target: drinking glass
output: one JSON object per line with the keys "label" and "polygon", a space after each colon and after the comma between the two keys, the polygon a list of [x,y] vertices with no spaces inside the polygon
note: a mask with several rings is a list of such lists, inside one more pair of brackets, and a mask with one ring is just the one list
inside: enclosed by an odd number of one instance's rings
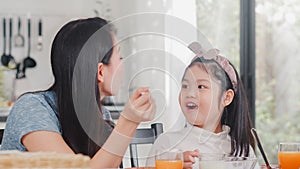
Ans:
{"label": "drinking glass", "polygon": [[281,143],[279,144],[278,153],[278,158],[280,165],[281,169],[299,169],[300,167],[300,143],[296,143],[286,142],[285,143]]}
{"label": "drinking glass", "polygon": [[183,152],[180,150],[171,150],[173,151],[163,152],[156,152],[155,159],[155,165],[156,169],[182,169],[183,167]]}

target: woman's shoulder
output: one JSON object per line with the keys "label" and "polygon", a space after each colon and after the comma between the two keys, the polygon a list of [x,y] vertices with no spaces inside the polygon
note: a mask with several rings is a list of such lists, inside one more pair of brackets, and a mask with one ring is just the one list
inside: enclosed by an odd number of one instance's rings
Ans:
{"label": "woman's shoulder", "polygon": [[14,114],[17,113],[17,114],[25,112],[25,110],[28,115],[31,112],[35,113],[36,112],[43,110],[48,110],[48,112],[52,112],[56,113],[55,95],[54,92],[48,91],[43,91],[39,92],[27,93],[19,97],[13,106],[11,110],[10,114]]}
{"label": "woman's shoulder", "polygon": [[47,98],[50,93],[44,92],[37,92],[35,93],[28,93],[24,94],[18,98],[16,102],[13,106],[8,116],[5,129],[4,138],[2,143],[3,149],[16,149],[24,151],[27,149],[21,144],[21,138],[25,135],[31,132],[41,130],[49,131],[53,131],[61,134],[61,129],[56,111],[47,103]]}
{"label": "woman's shoulder", "polygon": [[14,105],[15,106],[21,106],[25,105],[28,106],[34,104],[34,106],[38,106],[38,103],[42,105],[56,104],[55,103],[56,97],[54,92],[52,91],[43,91],[39,92],[34,92],[26,93],[22,95],[19,97]]}
{"label": "woman's shoulder", "polygon": [[22,129],[24,125],[25,126],[26,126],[35,125],[35,123],[43,123],[43,125],[48,124],[53,124],[53,126],[57,126],[58,124],[58,114],[55,108],[52,108],[51,104],[48,100],[47,102],[47,97],[52,97],[51,93],[45,92],[36,92],[34,93],[27,93],[20,96],[12,108],[7,119],[7,126],[10,126],[12,124],[19,125]]}
{"label": "woman's shoulder", "polygon": [[55,100],[55,93],[52,91],[42,91],[38,92],[29,92],[22,95],[18,98],[16,103],[21,102],[28,100],[30,101],[31,100],[38,100],[42,102],[46,101],[46,97],[47,97],[52,100]]}

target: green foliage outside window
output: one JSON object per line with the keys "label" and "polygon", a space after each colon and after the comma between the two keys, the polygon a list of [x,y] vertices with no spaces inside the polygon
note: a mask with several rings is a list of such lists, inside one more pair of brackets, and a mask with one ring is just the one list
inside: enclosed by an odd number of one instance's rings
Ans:
{"label": "green foliage outside window", "polygon": [[[300,67],[300,30],[300,1],[290,0],[256,0],[256,7],[255,9],[256,15],[256,105],[255,109],[256,115],[256,127],[262,143],[270,162],[274,164],[278,164],[277,156],[278,146],[279,142],[288,142],[286,141],[300,142]],[[239,1],[232,1],[226,0],[222,1],[214,0],[208,0],[206,1],[196,1],[197,5],[197,25],[199,30],[211,41],[213,45],[221,50],[233,63],[239,71],[239,41],[240,39],[239,34],[240,7]],[[262,158],[258,150],[256,150],[259,159],[259,163],[263,164]]]}
{"label": "green foliage outside window", "polygon": [[4,90],[5,83],[4,78],[5,69],[1,67],[0,68],[0,108],[7,107],[8,107],[8,102],[9,100],[8,93],[6,93],[6,90]]}

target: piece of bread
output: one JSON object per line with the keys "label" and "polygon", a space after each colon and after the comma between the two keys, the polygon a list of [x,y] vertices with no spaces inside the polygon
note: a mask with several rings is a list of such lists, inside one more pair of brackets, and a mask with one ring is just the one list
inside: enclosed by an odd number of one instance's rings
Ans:
{"label": "piece of bread", "polygon": [[0,168],[3,169],[21,168],[32,169],[39,169],[43,168],[52,169],[74,168],[86,169],[90,168],[90,158],[87,156],[80,154],[64,154],[60,153],[44,152],[30,152],[8,151],[1,151],[0,154]]}

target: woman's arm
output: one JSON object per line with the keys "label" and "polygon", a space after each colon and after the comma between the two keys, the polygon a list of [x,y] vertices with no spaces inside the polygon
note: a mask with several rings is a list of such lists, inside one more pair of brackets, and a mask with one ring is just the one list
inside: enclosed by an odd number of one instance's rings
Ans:
{"label": "woman's arm", "polygon": [[35,131],[27,134],[22,137],[21,141],[28,151],[33,152],[42,151],[64,153],[74,153],[71,148],[67,145],[62,136],[58,133],[50,131]]}
{"label": "woman's arm", "polygon": [[129,145],[135,132],[138,125],[138,124],[131,121],[130,121],[122,116],[119,117],[118,123],[115,127],[112,133],[108,138],[103,146],[95,155],[92,159],[91,162],[91,167],[94,168],[118,168]]}
{"label": "woman's arm", "polygon": [[[118,122],[111,134],[106,141],[102,147],[95,155],[91,160],[91,168],[116,168],[119,166],[124,155],[140,122],[144,121],[148,121],[153,119],[155,112],[155,104],[150,95],[148,88],[139,88],[131,97],[121,114],[118,120]],[[48,131],[41,130],[28,133],[21,138],[21,141],[28,151],[46,151],[51,152],[70,153],[74,153],[70,147],[66,143],[63,138],[59,133]]]}
{"label": "woman's arm", "polygon": [[127,149],[131,141],[140,122],[144,121],[148,121],[153,119],[155,114],[155,104],[151,97],[150,93],[148,88],[139,88],[133,93],[121,114],[119,118],[118,122],[113,131],[104,144],[100,150],[94,156],[91,161],[91,168],[118,168]]}
{"label": "woman's arm", "polygon": [[[127,148],[130,143],[138,125],[138,123],[133,122],[127,119],[122,116],[119,117],[118,123],[115,127],[111,134],[108,138],[103,146],[95,155],[91,160],[91,168],[118,168],[122,160]],[[74,153],[71,148],[67,145],[62,136],[58,133],[53,132],[49,131],[34,131],[23,136],[22,141],[23,145],[27,148],[28,151],[32,152],[43,151],[47,152],[70,153]]]}

